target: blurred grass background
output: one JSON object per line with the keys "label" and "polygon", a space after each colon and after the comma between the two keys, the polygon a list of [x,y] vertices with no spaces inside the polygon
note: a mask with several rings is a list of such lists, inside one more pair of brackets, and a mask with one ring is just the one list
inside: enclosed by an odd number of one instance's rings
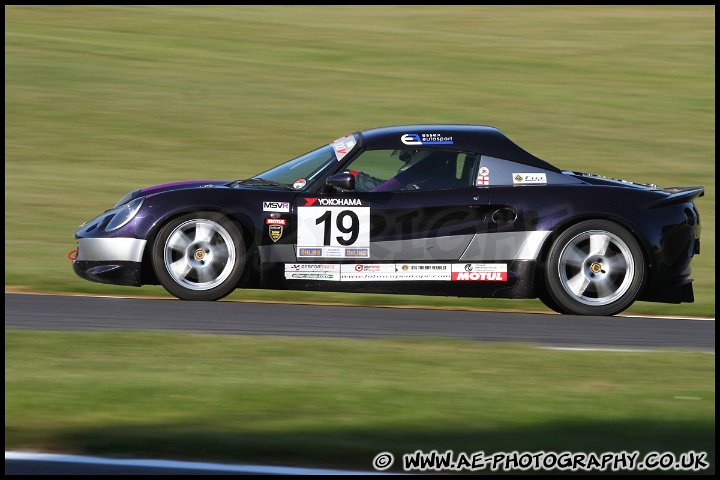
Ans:
{"label": "blurred grass background", "polygon": [[[59,6],[5,6],[5,289],[168,296],[161,287],[114,287],[90,283],[76,277],[67,258],[77,226],[112,205],[130,189],[184,179],[239,178],[256,173],[355,130],[400,123],[476,123],[497,126],[522,147],[560,167],[664,186],[703,185],[707,194],[697,201],[703,224],[701,255],[694,261],[696,303],[676,306],[638,302],[627,313],[715,316],[715,6],[701,6]],[[714,472],[714,355],[696,352],[551,352],[524,345],[491,345],[440,339],[392,340],[285,339],[183,334],[5,331],[6,447],[92,453],[369,468],[373,455],[387,449],[398,455],[417,450],[494,451],[709,451]],[[229,300],[299,301],[494,309],[547,309],[535,300],[491,300],[248,290],[234,293]]]}
{"label": "blurred grass background", "polygon": [[640,452],[640,458],[653,451],[681,454],[688,451],[705,452],[708,469],[680,473],[712,474],[715,470],[715,428],[714,355],[696,351],[577,351],[539,350],[534,345],[473,342],[453,339],[328,339],[143,332],[78,332],[7,330],[6,335],[6,390],[5,449],[36,449],[121,457],[190,459],[257,464],[292,465],[372,471],[372,458],[384,450],[395,454],[394,471],[402,471],[402,454],[418,451],[495,452]]}
{"label": "blurred grass background", "polygon": [[[677,306],[639,302],[627,312],[715,316],[715,41],[714,6],[209,6],[5,6],[5,281],[7,286],[36,290],[169,296],[159,287],[113,287],[89,283],[75,276],[66,254],[75,247],[73,233],[77,226],[112,205],[128,191],[153,184],[189,179],[238,179],[261,171],[353,131],[393,123],[478,123],[498,127],[528,151],[560,167],[662,186],[703,185],[707,194],[697,201],[703,225],[701,256],[693,262],[696,302]],[[332,301],[367,304],[406,304],[471,308],[548,310],[538,301],[405,297],[238,291],[228,299]]]}

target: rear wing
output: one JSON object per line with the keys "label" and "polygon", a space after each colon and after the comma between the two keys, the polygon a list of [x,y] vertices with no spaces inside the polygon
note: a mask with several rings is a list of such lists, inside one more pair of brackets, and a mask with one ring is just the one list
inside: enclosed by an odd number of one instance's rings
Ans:
{"label": "rear wing", "polygon": [[663,188],[662,191],[668,193],[669,196],[659,201],[650,208],[653,208],[676,204],[687,203],[692,203],[697,198],[704,196],[704,187],[700,186],[690,186],[686,187],[675,187]]}

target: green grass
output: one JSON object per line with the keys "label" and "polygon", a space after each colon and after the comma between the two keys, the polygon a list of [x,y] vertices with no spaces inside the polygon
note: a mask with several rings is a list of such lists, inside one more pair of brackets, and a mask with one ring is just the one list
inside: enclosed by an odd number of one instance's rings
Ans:
{"label": "green grass", "polygon": [[[131,189],[185,179],[239,178],[254,174],[355,130],[400,123],[473,123],[497,126],[526,150],[560,167],[662,186],[703,185],[707,193],[696,202],[702,217],[701,255],[693,262],[696,303],[676,305],[637,302],[627,313],[715,316],[715,6],[296,6],[5,6],[5,290],[168,296],[161,287],[115,287],[87,282],[75,276],[67,258],[77,226],[110,206]],[[55,333],[6,330],[6,448],[35,448],[54,451],[369,469],[372,456],[386,449],[398,454],[423,450],[486,451],[708,451],[714,468],[714,356],[695,352],[635,353],[550,352],[523,345],[489,345],[443,340],[322,340],[132,333]],[[228,300],[288,301],[547,311],[538,300],[496,300],[249,290],[233,293]]]}
{"label": "green grass", "polygon": [[541,351],[528,344],[484,344],[450,339],[392,340],[306,339],[139,332],[35,332],[5,329],[5,449],[47,449],[98,455],[155,457],[372,470],[371,461],[381,451],[391,451],[398,459],[417,450],[468,452],[620,452],[707,452],[711,467],[702,473],[714,472],[715,356],[696,351],[638,352]]}
{"label": "green grass", "polygon": [[[702,217],[702,254],[694,263],[696,303],[673,305],[638,302],[628,313],[714,316],[715,302],[715,61],[714,6],[576,6],[572,7],[432,6],[278,6],[59,6],[5,6],[5,283],[34,290],[153,295],[159,290],[94,285],[74,276],[67,258],[77,226],[110,206],[130,190],[162,182],[202,178],[234,179],[257,173],[357,129],[400,123],[474,123],[495,125],[532,153],[564,168],[663,186],[704,185],[707,194],[696,202]],[[456,299],[344,295],[347,303],[382,304],[389,302],[456,305]],[[547,309],[537,301],[474,300],[458,302],[471,308]],[[268,294],[247,291],[230,298],[268,298]],[[271,298],[287,298],[284,292],[274,292]]]}

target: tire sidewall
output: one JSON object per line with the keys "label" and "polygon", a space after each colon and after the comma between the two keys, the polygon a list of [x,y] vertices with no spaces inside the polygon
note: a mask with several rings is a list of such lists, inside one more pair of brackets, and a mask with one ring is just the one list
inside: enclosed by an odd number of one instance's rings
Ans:
{"label": "tire sidewall", "polygon": [[[245,270],[246,258],[246,249],[245,244],[240,226],[226,216],[216,212],[197,212],[176,217],[165,224],[159,231],[153,244],[152,253],[152,261],[153,269],[161,285],[170,293],[181,300],[200,301],[210,301],[222,299],[234,291]],[[235,261],[230,273],[224,281],[215,287],[204,290],[195,290],[188,288],[177,282],[173,276],[169,273],[165,264],[165,245],[169,237],[177,227],[191,220],[209,220],[224,228],[232,240],[235,254]]]}
{"label": "tire sidewall", "polygon": [[[589,220],[577,224],[562,232],[553,243],[545,263],[544,273],[547,293],[551,300],[557,307],[557,312],[581,315],[598,315],[606,316],[618,314],[631,306],[642,290],[646,275],[646,262],[641,248],[638,242],[628,230],[616,223],[608,220]],[[617,300],[605,305],[587,305],[575,299],[573,295],[565,290],[559,277],[559,263],[561,255],[568,242],[577,236],[588,231],[603,231],[614,235],[624,242],[631,254],[634,267],[634,274],[631,282],[626,291]]]}

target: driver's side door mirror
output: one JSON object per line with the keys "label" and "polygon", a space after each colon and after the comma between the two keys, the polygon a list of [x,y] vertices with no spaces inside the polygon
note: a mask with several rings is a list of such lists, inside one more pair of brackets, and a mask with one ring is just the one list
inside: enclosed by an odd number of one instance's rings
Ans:
{"label": "driver's side door mirror", "polygon": [[338,191],[351,191],[355,189],[355,178],[352,174],[348,173],[338,173],[327,178],[325,184],[327,189],[330,189]]}

